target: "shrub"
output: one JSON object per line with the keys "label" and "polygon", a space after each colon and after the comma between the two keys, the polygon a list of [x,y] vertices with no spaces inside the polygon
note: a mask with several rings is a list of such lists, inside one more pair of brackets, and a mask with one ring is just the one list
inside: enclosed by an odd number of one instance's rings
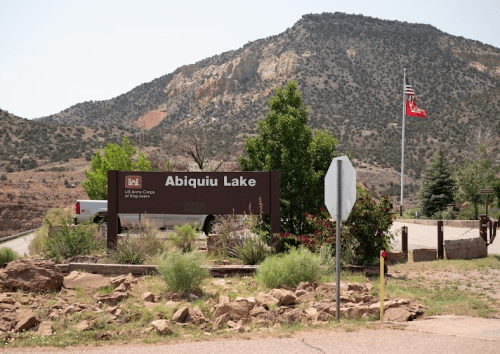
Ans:
{"label": "shrub", "polygon": [[[347,220],[342,224],[341,235],[341,248],[342,260],[352,264],[358,265],[369,266],[375,264],[379,261],[380,249],[390,249],[390,243],[393,236],[389,231],[392,224],[390,197],[386,196],[381,197],[379,203],[374,199],[371,193],[357,186],[357,199]],[[331,244],[334,250],[336,237],[336,223],[330,219],[331,217],[327,210],[323,208],[319,214],[314,215],[306,214],[306,220],[315,230],[313,234],[298,236],[294,236],[286,234],[281,236],[286,238],[293,237],[301,244],[316,252],[318,252],[325,245]]]}
{"label": "shrub", "polygon": [[35,232],[35,236],[31,242],[29,246],[29,250],[31,254],[41,254],[43,251],[43,246],[48,236],[50,226],[67,226],[71,224],[71,214],[69,208],[58,207],[50,210],[47,213],[44,217],[42,227]]}
{"label": "shrub", "polygon": [[0,265],[6,264],[19,258],[19,255],[14,251],[10,248],[6,247],[1,247],[0,250]]}
{"label": "shrub", "polygon": [[105,248],[104,242],[96,240],[97,225],[87,225],[83,224],[75,227],[65,225],[55,231],[48,237],[44,241],[42,249],[45,259],[55,258],[59,263],[64,259],[79,255],[86,255],[90,254],[94,251],[101,250]]}
{"label": "shrub", "polygon": [[321,275],[320,267],[321,263],[320,257],[304,247],[290,249],[288,253],[284,253],[267,257],[257,270],[255,278],[259,282],[268,288],[274,288],[281,286],[295,287],[302,281],[317,282]]}
{"label": "shrub", "polygon": [[7,176],[4,174],[3,173],[0,177],[0,180],[4,181],[7,180]]}
{"label": "shrub", "polygon": [[199,290],[202,282],[209,274],[207,269],[201,267],[203,258],[203,255],[199,251],[183,252],[180,250],[176,250],[168,252],[157,258],[157,269],[167,284],[167,289],[170,291],[177,292],[184,295],[191,291]]}
{"label": "shrub", "polygon": [[126,238],[117,244],[116,251],[111,258],[115,263],[122,264],[143,264],[163,250],[163,243],[160,239],[156,238],[154,233],[142,233],[137,237],[131,237],[128,233]]}
{"label": "shrub", "polygon": [[250,265],[256,265],[262,263],[266,257],[272,253],[271,247],[266,244],[262,239],[257,236],[252,236],[246,237],[233,238],[231,243],[227,247],[228,255],[235,258],[242,260],[243,264]]}
{"label": "shrub", "polygon": [[170,233],[169,237],[173,244],[184,252],[189,252],[194,249],[194,243],[197,237],[196,230],[189,224],[183,224],[182,226],[174,225],[174,232]]}

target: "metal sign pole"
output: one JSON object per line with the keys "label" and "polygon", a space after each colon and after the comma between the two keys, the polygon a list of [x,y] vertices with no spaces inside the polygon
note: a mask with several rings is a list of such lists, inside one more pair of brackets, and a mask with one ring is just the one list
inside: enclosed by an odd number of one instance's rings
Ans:
{"label": "metal sign pole", "polygon": [[337,160],[337,197],[338,195],[337,204],[337,209],[336,232],[336,321],[339,322],[340,320],[340,246],[340,231],[342,204],[342,198],[341,194],[342,186],[341,180],[342,162],[341,160]]}

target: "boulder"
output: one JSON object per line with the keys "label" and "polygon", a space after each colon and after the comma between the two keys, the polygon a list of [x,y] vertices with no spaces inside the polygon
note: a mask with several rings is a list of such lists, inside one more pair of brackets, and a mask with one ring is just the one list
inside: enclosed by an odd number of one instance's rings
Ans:
{"label": "boulder", "polygon": [[173,329],[169,321],[168,321],[164,319],[163,319],[152,321],[151,324],[158,334],[163,335],[169,335],[174,333]]}
{"label": "boulder", "polygon": [[77,271],[73,271],[65,277],[64,276],[63,284],[65,288],[72,289],[78,288],[85,289],[90,289],[95,290],[102,287],[109,285],[109,281],[108,278],[98,274],[82,273]]}
{"label": "boulder", "polygon": [[287,306],[295,303],[296,297],[294,293],[292,291],[284,289],[273,289],[269,294],[278,300],[281,305]]}
{"label": "boulder", "polygon": [[413,252],[413,261],[416,262],[429,261],[433,261],[437,259],[437,250],[435,249],[414,249]]}
{"label": "boulder", "polygon": [[224,314],[217,317],[216,318],[213,324],[213,328],[215,329],[219,329],[220,328],[230,320],[230,316],[228,312]]}
{"label": "boulder", "polygon": [[141,299],[144,301],[150,302],[154,302],[155,298],[154,294],[150,292],[145,292],[141,294]]}
{"label": "boulder", "polygon": [[259,307],[255,307],[251,310],[249,315],[253,317],[256,317],[260,315],[266,315],[268,312],[268,310],[262,306],[257,306]]}
{"label": "boulder", "polygon": [[279,304],[279,300],[269,294],[261,293],[256,297],[255,298],[256,306],[262,306],[268,309],[272,306]]}
{"label": "boulder", "polygon": [[0,273],[0,287],[14,291],[19,289],[38,292],[60,291],[63,285],[63,274],[53,261],[49,261],[31,260],[21,259],[9,263]]}
{"label": "boulder", "polygon": [[225,303],[219,304],[214,306],[215,310],[214,311],[214,317],[218,317],[224,314],[228,313],[231,319],[238,321],[239,319],[249,317],[250,310],[246,303],[242,302],[236,303]]}
{"label": "boulder", "polygon": [[98,302],[101,301],[99,302],[105,303],[109,305],[114,305],[123,300],[127,298],[128,298],[129,294],[128,293],[118,292],[114,292],[110,294],[96,294],[92,297]]}
{"label": "boulder", "polygon": [[406,309],[407,308],[400,307],[396,307],[394,308],[390,308],[386,311],[384,311],[384,321],[390,321],[401,322],[408,321],[411,317],[412,316],[411,312]]}
{"label": "boulder", "polygon": [[393,265],[397,263],[406,263],[407,260],[405,256],[404,252],[400,251],[396,252],[392,251],[394,252],[387,252],[385,261],[387,265]]}
{"label": "boulder", "polygon": [[306,318],[306,316],[301,310],[296,308],[297,309],[290,309],[286,310],[283,314],[283,319],[288,323],[294,323],[299,322]]}
{"label": "boulder", "polygon": [[49,336],[53,334],[52,330],[52,326],[51,322],[47,321],[44,321],[39,325],[37,333],[38,335]]}
{"label": "boulder", "polygon": [[89,321],[85,320],[81,321],[75,325],[75,329],[80,332],[85,331],[86,331],[90,330],[91,326],[91,324]]}
{"label": "boulder", "polygon": [[487,245],[481,237],[477,237],[475,238],[455,240],[444,240],[444,248],[446,255],[446,259],[465,259],[482,258],[487,257],[488,253]]}
{"label": "boulder", "polygon": [[189,312],[189,308],[187,307],[181,307],[176,311],[172,317],[172,321],[177,322],[183,322]]}
{"label": "boulder", "polygon": [[16,314],[16,319],[17,323],[15,327],[15,332],[22,332],[23,330],[27,330],[35,326],[40,323],[40,322],[35,314],[30,310],[19,310]]}

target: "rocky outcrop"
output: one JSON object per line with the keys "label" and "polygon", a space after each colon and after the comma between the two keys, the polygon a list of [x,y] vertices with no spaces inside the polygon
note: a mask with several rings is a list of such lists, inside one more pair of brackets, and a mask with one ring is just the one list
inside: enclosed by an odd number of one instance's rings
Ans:
{"label": "rocky outcrop", "polygon": [[13,291],[18,290],[41,292],[60,291],[63,285],[63,274],[53,261],[45,261],[21,259],[9,263],[6,268],[0,271],[0,288],[2,288]]}

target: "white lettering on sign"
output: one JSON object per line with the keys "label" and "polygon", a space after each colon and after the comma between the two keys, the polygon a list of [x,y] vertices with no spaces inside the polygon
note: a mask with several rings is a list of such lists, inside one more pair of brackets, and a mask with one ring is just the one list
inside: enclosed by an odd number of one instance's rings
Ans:
{"label": "white lettering on sign", "polygon": [[[165,186],[186,187],[190,187],[194,188],[201,187],[218,187],[218,179],[207,176],[204,178],[189,178],[186,176],[182,177],[178,176],[168,176],[165,183]],[[254,179],[247,179],[242,176],[238,178],[233,178],[229,181],[228,176],[224,176],[223,183],[224,187],[255,187],[258,182]]]}

